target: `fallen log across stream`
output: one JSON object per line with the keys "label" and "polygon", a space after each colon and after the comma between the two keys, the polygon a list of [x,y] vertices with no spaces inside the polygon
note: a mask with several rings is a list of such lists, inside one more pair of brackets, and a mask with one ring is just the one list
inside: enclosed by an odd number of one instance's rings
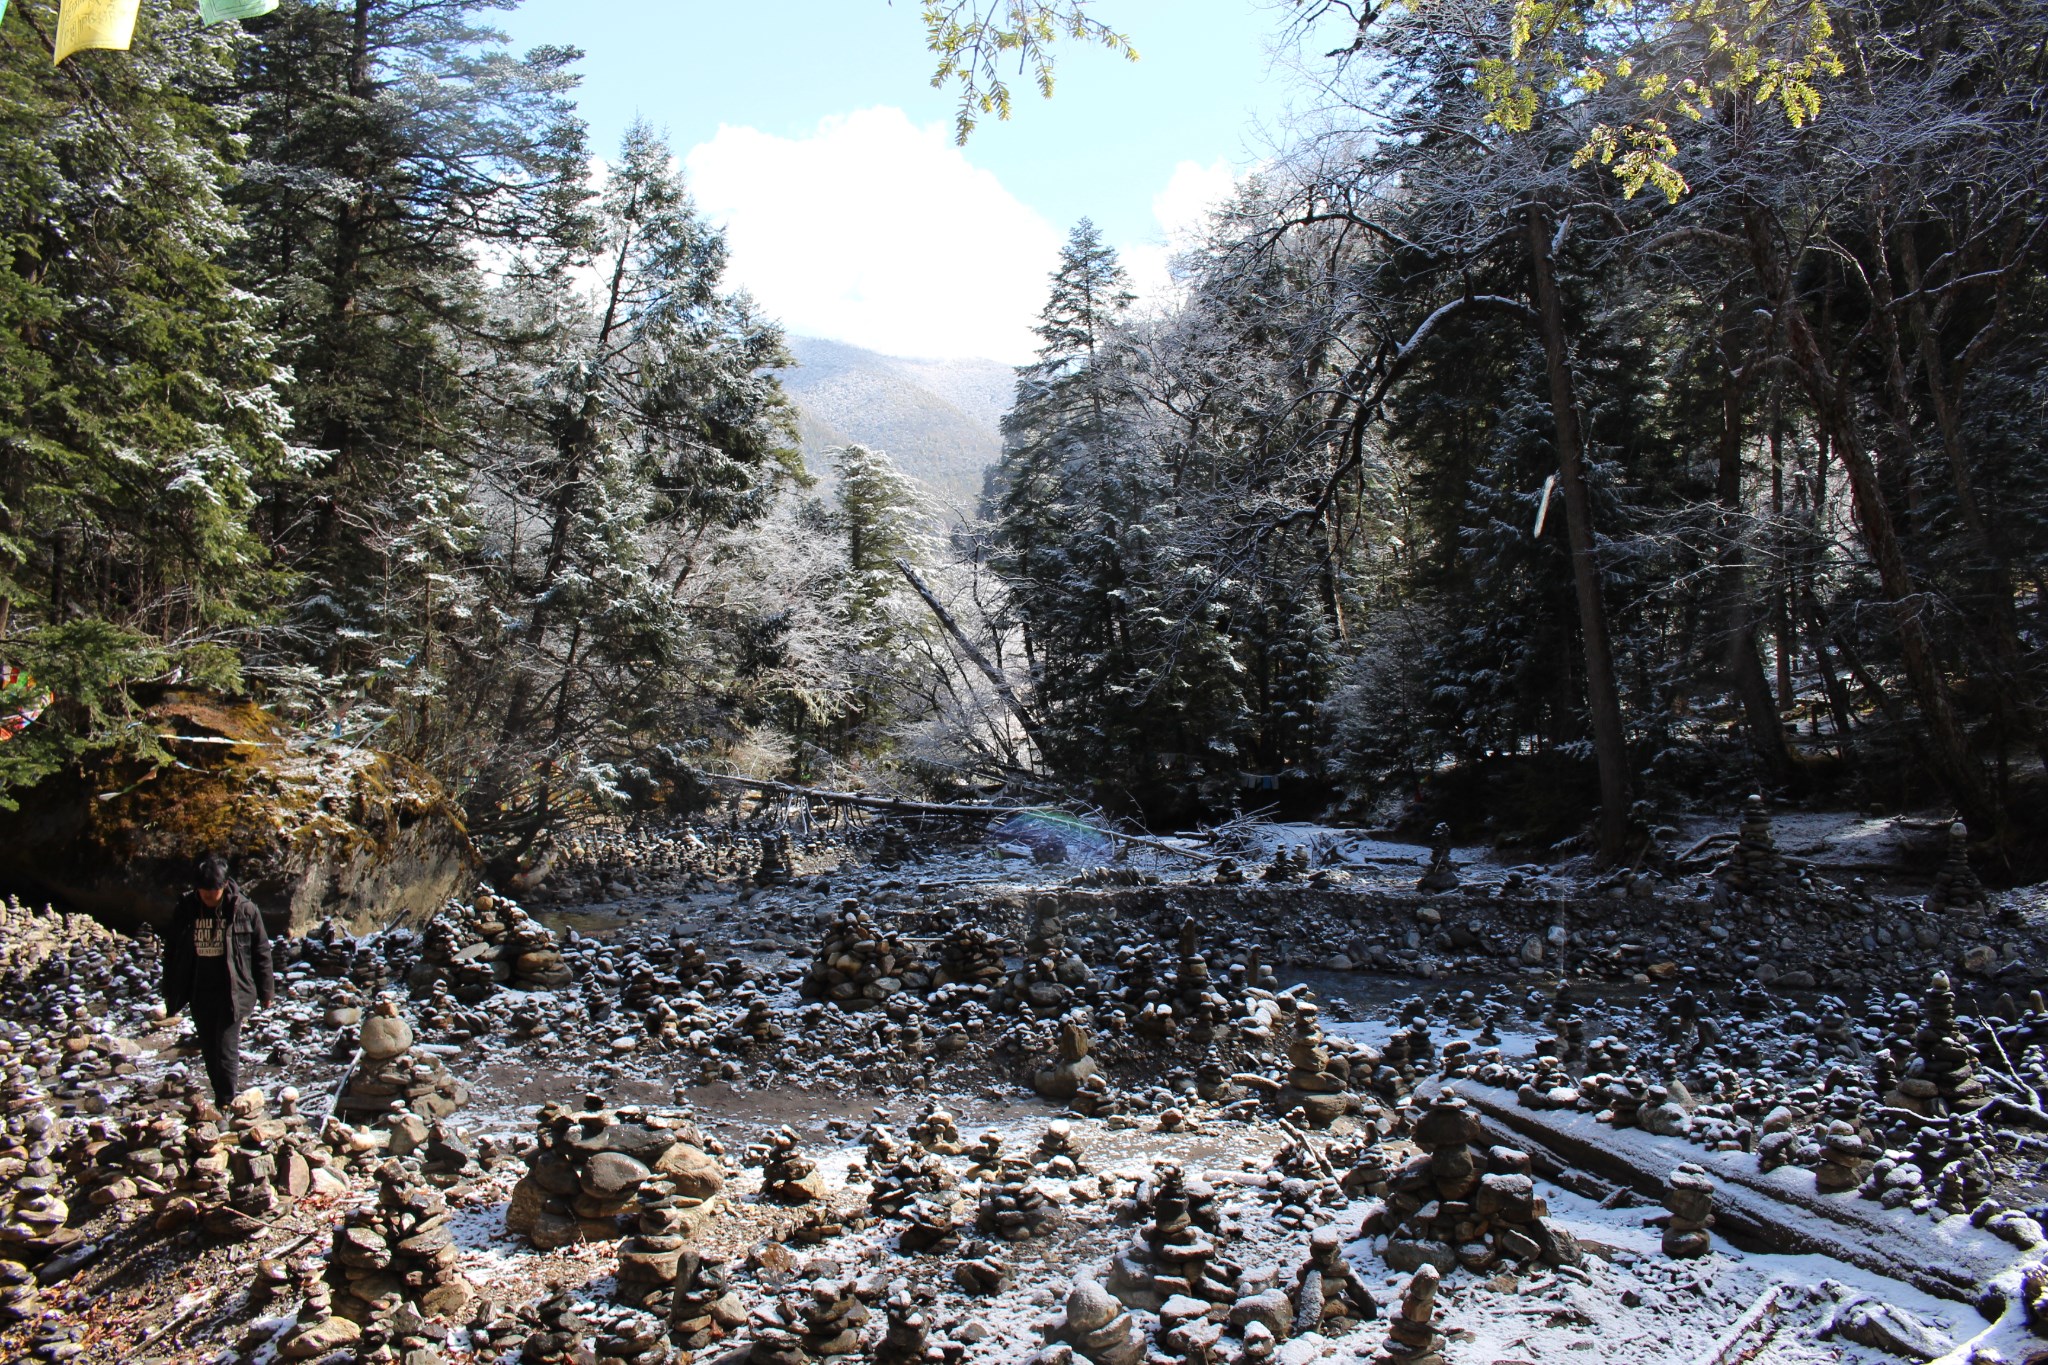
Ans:
{"label": "fallen log across stream", "polygon": [[[887,814],[992,821],[1033,814],[1049,814],[1044,807],[925,802],[870,794],[807,787],[764,779],[742,778],[694,770],[692,775],[710,785],[796,797],[825,804],[838,804]],[[1186,848],[1162,839],[1129,834],[1107,827],[1087,823],[1065,812],[1056,812],[1060,818],[1083,826],[1090,833],[1113,841],[1201,863],[1219,864],[1229,860],[1223,856]]]}
{"label": "fallen log across stream", "polygon": [[[1465,1098],[1499,1139],[1529,1150],[1539,1175],[1572,1189],[1571,1168],[1628,1188],[1649,1200],[1661,1200],[1670,1172],[1686,1162],[1703,1168],[1715,1182],[1715,1228],[1744,1249],[1796,1255],[1819,1254],[1894,1279],[1945,1300],[1973,1302],[1982,1286],[2021,1263],[2036,1259],[1956,1215],[1937,1223],[1905,1209],[1891,1210],[1852,1194],[1820,1195],[1809,1171],[1791,1166],[1760,1173],[1753,1153],[1710,1151],[1681,1140],[1599,1123],[1592,1114],[1571,1110],[1535,1110],[1522,1107],[1515,1092],[1470,1082],[1435,1080],[1416,1090],[1425,1099],[1448,1087]],[[1559,1167],[1565,1178],[1544,1167]]]}

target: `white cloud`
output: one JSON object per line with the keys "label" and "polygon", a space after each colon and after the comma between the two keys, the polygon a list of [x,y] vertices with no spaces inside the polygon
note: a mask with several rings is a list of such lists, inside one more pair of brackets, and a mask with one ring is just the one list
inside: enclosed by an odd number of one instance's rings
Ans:
{"label": "white cloud", "polygon": [[994,174],[969,164],[942,124],[919,128],[900,110],[883,107],[827,117],[807,136],[791,139],[730,125],[687,153],[686,168],[699,207],[726,228],[732,254],[730,281],[748,288],[766,312],[799,334],[823,336],[897,355],[942,358],[986,357],[1015,363],[1029,358],[1037,343],[1031,333],[1064,234],[1009,193]]}
{"label": "white cloud", "polygon": [[1227,202],[1238,186],[1238,173],[1222,159],[1206,166],[1188,159],[1177,164],[1165,187],[1152,200],[1152,210],[1160,231],[1156,239],[1126,247],[1121,253],[1135,291],[1146,306],[1163,307],[1172,301],[1177,291],[1170,275],[1171,258],[1200,244],[1213,211]]}

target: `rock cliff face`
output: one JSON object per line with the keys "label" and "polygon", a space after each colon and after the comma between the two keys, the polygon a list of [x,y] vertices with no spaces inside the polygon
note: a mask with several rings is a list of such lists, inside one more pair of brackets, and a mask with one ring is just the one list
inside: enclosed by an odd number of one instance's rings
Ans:
{"label": "rock cliff face", "polygon": [[264,911],[273,932],[301,933],[332,915],[359,932],[427,920],[449,896],[469,890],[479,865],[457,810],[435,781],[410,764],[380,753],[306,745],[260,707],[189,692],[170,692],[145,714],[178,762],[166,768],[126,757],[98,757],[19,794],[19,810],[0,813],[0,888],[63,902],[122,927],[166,923],[198,853],[215,849],[229,857],[236,879]]}

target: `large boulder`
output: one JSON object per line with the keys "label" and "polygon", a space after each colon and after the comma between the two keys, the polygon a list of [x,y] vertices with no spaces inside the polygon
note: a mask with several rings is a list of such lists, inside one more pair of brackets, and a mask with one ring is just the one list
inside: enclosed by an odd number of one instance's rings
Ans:
{"label": "large boulder", "polygon": [[19,808],[0,812],[0,888],[64,903],[121,927],[165,924],[189,880],[192,860],[205,850],[225,853],[240,884],[264,911],[273,932],[302,933],[332,915],[358,933],[426,921],[449,897],[471,889],[479,864],[457,809],[434,780],[409,762],[375,751],[308,740],[253,703],[173,689],[146,709],[144,718],[177,763],[162,764],[124,754],[95,756],[16,795]]}

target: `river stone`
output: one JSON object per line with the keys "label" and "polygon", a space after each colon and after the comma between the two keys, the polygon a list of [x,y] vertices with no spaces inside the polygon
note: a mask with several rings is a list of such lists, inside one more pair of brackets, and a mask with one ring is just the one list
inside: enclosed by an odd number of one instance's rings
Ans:
{"label": "river stone", "polygon": [[338,1315],[297,1330],[281,1348],[280,1354],[287,1360],[312,1360],[350,1345],[361,1337],[361,1326]]}
{"label": "river stone", "polygon": [[393,1016],[373,1015],[360,1026],[359,1043],[366,1056],[373,1061],[382,1062],[393,1059],[409,1051],[414,1041],[414,1035],[409,1025],[401,1018]]}
{"label": "river stone", "polygon": [[1118,1304],[1097,1280],[1083,1277],[1075,1282],[1067,1299],[1066,1308],[1067,1326],[1070,1331],[1078,1333],[1096,1331],[1111,1322],[1121,1310]]}
{"label": "river stone", "polygon": [[582,1191],[597,1199],[614,1201],[632,1192],[653,1174],[647,1165],[624,1153],[608,1151],[593,1155],[584,1166],[581,1176]]}
{"label": "river stone", "polygon": [[669,1148],[653,1165],[654,1172],[669,1178],[680,1196],[691,1199],[710,1199],[722,1191],[724,1180],[723,1168],[718,1161],[694,1145],[678,1142]]}

